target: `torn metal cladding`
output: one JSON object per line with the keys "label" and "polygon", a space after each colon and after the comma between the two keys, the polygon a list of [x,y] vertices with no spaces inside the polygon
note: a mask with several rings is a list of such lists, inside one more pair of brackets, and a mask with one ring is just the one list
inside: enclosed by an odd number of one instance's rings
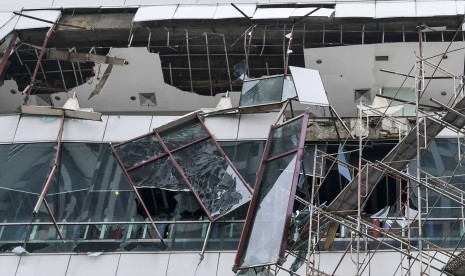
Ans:
{"label": "torn metal cladding", "polygon": [[115,152],[137,188],[156,188],[174,191],[191,191],[198,202],[213,222],[248,202],[251,197],[251,189],[225,154],[201,120],[203,119],[196,115],[186,117],[155,130],[155,132],[115,146]]}

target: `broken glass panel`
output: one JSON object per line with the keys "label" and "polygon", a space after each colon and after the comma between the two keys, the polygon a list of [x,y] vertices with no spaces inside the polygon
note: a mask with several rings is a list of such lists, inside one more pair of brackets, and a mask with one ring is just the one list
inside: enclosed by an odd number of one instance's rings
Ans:
{"label": "broken glass panel", "polygon": [[173,153],[175,159],[194,188],[201,200],[213,219],[217,218],[222,215],[240,206],[249,200],[251,196],[249,191],[228,162],[222,155],[214,143],[210,140],[206,140],[193,145]]}
{"label": "broken glass panel", "polygon": [[2,188],[31,193],[40,194],[44,185],[54,157],[56,143],[35,143],[33,144],[16,144],[12,145],[6,159],[2,175],[0,177],[0,188]]}
{"label": "broken glass panel", "polygon": [[157,188],[175,191],[189,191],[189,188],[182,178],[179,172],[176,168],[172,163],[170,158],[168,157],[163,157],[149,163],[130,171],[129,174],[134,184],[139,188]]}
{"label": "broken glass panel", "polygon": [[193,119],[193,120],[186,122],[174,127],[164,131],[160,132],[160,135],[165,143],[169,150],[172,150],[189,143],[204,137],[208,136],[208,133],[200,123],[197,118]]}
{"label": "broken glass panel", "polygon": [[130,168],[136,165],[155,157],[165,153],[162,147],[157,138],[153,133],[148,135],[140,138],[130,142],[123,144],[114,148],[117,152],[126,168]]}
{"label": "broken glass panel", "polygon": [[278,127],[275,131],[273,135],[269,155],[271,157],[296,149],[298,146],[301,129],[302,125],[303,117],[284,124]]}
{"label": "broken glass panel", "polygon": [[284,76],[278,76],[261,79],[256,79],[244,81],[239,106],[242,107],[278,103],[282,102],[283,89],[284,81]]}
{"label": "broken glass panel", "polygon": [[132,191],[116,191],[112,192],[100,191],[88,192],[85,206],[81,216],[81,221],[97,221],[101,222],[110,221],[121,221],[142,220],[142,217],[137,215],[138,202],[134,192]]}
{"label": "broken glass panel", "polygon": [[275,264],[283,257],[281,254],[281,248],[288,206],[291,199],[291,189],[295,167],[297,154],[291,154],[284,157],[268,162],[265,169],[258,193],[257,203],[251,221],[251,226],[240,262],[240,267],[251,267],[266,264]]}
{"label": "broken glass panel", "polygon": [[297,96],[297,94],[294,83],[293,82],[292,77],[288,76],[284,79],[282,101],[284,101],[288,99],[293,98]]}

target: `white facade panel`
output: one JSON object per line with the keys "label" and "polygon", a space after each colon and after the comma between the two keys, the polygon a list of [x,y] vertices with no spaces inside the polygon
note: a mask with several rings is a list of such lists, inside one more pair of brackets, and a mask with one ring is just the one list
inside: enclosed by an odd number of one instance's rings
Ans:
{"label": "white facade panel", "polygon": [[270,113],[245,114],[243,114],[240,118],[238,134],[238,140],[266,140],[271,126],[276,118],[277,114],[275,111]]}
{"label": "white facade panel", "polygon": [[122,254],[119,262],[117,271],[116,276],[122,276],[133,275],[142,276],[165,275],[167,269],[169,258],[169,254]]}
{"label": "white facade panel", "polygon": [[314,13],[308,16],[313,17],[329,17],[334,13],[334,9],[324,8],[322,8],[320,9]]}
{"label": "white facade panel", "polygon": [[78,0],[80,1],[72,0],[54,0],[53,3],[53,7],[61,8],[86,7],[111,7],[124,6],[124,0],[97,0],[99,1],[93,0]]}
{"label": "white facade panel", "polygon": [[14,139],[14,143],[35,142],[44,142],[57,141],[57,139],[61,123],[61,117],[43,116],[22,116],[19,121],[18,127]]}
{"label": "white facade panel", "polygon": [[230,116],[225,115],[225,116],[206,117],[205,123],[207,127],[215,138],[215,139],[220,140],[236,140],[238,133],[238,129],[239,117],[236,115],[228,115]]}
{"label": "white facade panel", "polygon": [[120,256],[119,254],[114,254],[108,255],[102,254],[102,255],[95,257],[84,255],[71,255],[66,276],[115,276],[118,267],[118,263]]}
{"label": "white facade panel", "polygon": [[375,14],[375,10],[376,6],[375,3],[337,3],[335,7],[335,17],[363,17],[374,18],[376,13]]}
{"label": "white facade panel", "polygon": [[293,13],[295,9],[296,8],[258,8],[255,12],[253,16],[253,19],[268,19],[285,18],[289,18]]}
{"label": "white facade panel", "polygon": [[15,276],[16,271],[18,267],[20,259],[20,256],[12,255],[11,256],[7,255],[3,255],[1,256],[0,257],[0,261],[1,275],[4,276]]}
{"label": "white facade panel", "polygon": [[213,19],[217,6],[215,5],[190,5],[186,6],[180,5],[176,11],[176,12],[173,17],[173,19]]}
{"label": "white facade panel", "polygon": [[416,3],[417,13],[417,17],[443,16],[452,15],[452,16],[457,14],[456,3],[455,1],[417,1]]}
{"label": "white facade panel", "polygon": [[197,0],[126,0],[125,2],[125,6],[134,6],[153,5],[163,5],[168,4],[166,5],[179,4],[196,4]]}
{"label": "white facade panel", "polygon": [[7,23],[14,15],[12,12],[0,12],[0,27],[1,27]]}
{"label": "white facade panel", "polygon": [[0,130],[1,128],[0,135],[0,143],[12,143],[14,139],[15,133],[18,125],[19,119],[19,115],[12,115],[10,116],[1,116],[0,119]]}
{"label": "white facade panel", "polygon": [[291,16],[294,17],[300,17],[304,16],[317,9],[318,8],[296,8],[292,14]]}
{"label": "white facade panel", "polygon": [[150,127],[150,131],[154,130],[154,129],[159,127],[167,123],[177,119],[180,116],[153,116],[152,122]]}
{"label": "white facade panel", "polygon": [[40,276],[44,275],[51,276],[61,276],[66,275],[67,266],[71,255],[40,255],[38,256],[22,256],[15,276]]}
{"label": "white facade panel", "polygon": [[[21,16],[18,21],[15,28],[17,30],[29,29],[40,28],[50,27],[52,24]],[[61,13],[61,11],[57,10],[40,10],[36,11],[24,11],[22,14],[38,18],[45,20],[54,22],[57,20]]]}
{"label": "white facade panel", "polygon": [[4,38],[14,30],[17,22],[18,22],[18,16],[15,16],[12,18],[7,22],[0,28],[0,40],[2,40]]}
{"label": "white facade panel", "polygon": [[305,104],[325,106],[329,106],[329,102],[326,94],[320,74],[318,70],[289,66],[296,89],[297,94],[300,102]]}
{"label": "white facade panel", "polygon": [[394,1],[392,2],[376,2],[376,18],[385,18],[406,17],[416,17],[416,9],[415,2],[408,2]]}
{"label": "white facade panel", "polygon": [[43,8],[49,8],[52,6],[53,0],[39,0],[41,1],[33,0],[16,0],[12,1],[2,1],[2,2],[0,6],[0,11],[15,11],[19,12],[24,8],[30,9]]}
{"label": "white facade panel", "polygon": [[200,256],[197,254],[182,254],[170,254],[169,264],[165,275],[217,275],[217,268],[219,253],[205,253],[204,258],[200,263]]}
{"label": "white facade panel", "polygon": [[149,132],[152,118],[151,116],[109,116],[108,121],[103,140],[105,142],[120,142],[128,140],[145,134]]}
{"label": "white facade panel", "polygon": [[[219,4],[217,8],[213,19],[237,18],[241,18],[244,17],[238,10],[231,5],[229,4]],[[242,5],[238,4],[237,7],[249,17],[252,17],[256,9],[256,5]]]}
{"label": "white facade panel", "polygon": [[108,116],[102,116],[102,121],[96,121],[75,119],[67,118],[65,122],[62,141],[78,141],[101,142],[104,136],[105,130],[107,124]]}
{"label": "white facade panel", "polygon": [[217,276],[234,276],[235,274],[232,270],[232,269],[234,262],[235,256],[235,252],[230,252],[232,253],[221,253],[219,257],[218,263]]}
{"label": "white facade panel", "polygon": [[463,15],[465,12],[465,1],[456,1],[456,11],[458,15]]}
{"label": "white facade panel", "polygon": [[159,20],[165,20],[172,19],[178,7],[177,5],[167,5],[165,6],[156,6],[142,7],[138,9],[134,17],[133,21],[136,22],[146,21]]}

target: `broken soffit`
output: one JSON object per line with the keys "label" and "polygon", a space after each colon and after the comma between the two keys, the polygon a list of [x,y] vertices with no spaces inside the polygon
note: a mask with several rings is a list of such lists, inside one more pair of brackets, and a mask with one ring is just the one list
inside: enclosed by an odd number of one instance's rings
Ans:
{"label": "broken soffit", "polygon": [[210,220],[214,221],[218,219],[249,201],[251,194],[251,189],[230,161],[204,124],[202,120],[196,113],[192,113],[157,129],[147,135],[114,146],[115,153],[134,184],[137,188],[157,188],[175,191],[191,191],[199,204],[208,216]]}

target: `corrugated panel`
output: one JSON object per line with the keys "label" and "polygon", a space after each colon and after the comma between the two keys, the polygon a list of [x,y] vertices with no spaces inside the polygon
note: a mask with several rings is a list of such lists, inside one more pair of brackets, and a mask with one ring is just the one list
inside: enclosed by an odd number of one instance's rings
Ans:
{"label": "corrugated panel", "polygon": [[268,19],[285,18],[289,18],[293,13],[295,9],[296,8],[258,8],[254,14],[252,19]]}
{"label": "corrugated panel", "polygon": [[57,141],[58,133],[60,128],[61,122],[61,117],[43,116],[22,116],[19,121],[18,127],[14,139],[14,143],[31,142],[38,142],[53,141]]}
{"label": "corrugated panel", "polygon": [[103,139],[108,119],[108,116],[104,115],[106,116],[102,116],[102,121],[95,121],[75,119],[66,119],[63,132],[63,141],[80,141],[101,142]]}
{"label": "corrugated panel", "polygon": [[67,276],[115,276],[118,266],[118,261],[121,255],[106,255],[102,254],[102,255],[95,257],[84,255],[71,255],[71,257],[66,275]]}
{"label": "corrugated panel", "polygon": [[[238,10],[229,4],[224,4],[226,5],[218,5],[214,17],[214,19],[237,18],[241,18],[244,17]],[[252,17],[256,9],[256,5],[239,5],[238,3],[237,7],[249,17]]]}
{"label": "corrugated panel", "polygon": [[108,142],[119,142],[128,140],[141,135],[149,133],[152,117],[150,116],[109,116],[107,125],[104,136],[103,141]]}
{"label": "corrugated panel", "polygon": [[338,3],[335,7],[335,17],[363,17],[374,18],[375,16],[376,7],[375,3]]}
{"label": "corrugated panel", "polygon": [[420,1],[416,2],[416,7],[417,17],[441,16],[451,15],[455,15],[457,14],[456,3],[455,1],[429,1],[427,2]]}
{"label": "corrugated panel", "polygon": [[17,272],[15,276],[40,276],[44,275],[51,276],[61,276],[66,275],[67,266],[71,255],[38,255],[33,257],[26,256],[21,258]]}
{"label": "corrugated panel", "polygon": [[[15,29],[17,30],[28,29],[41,28],[50,27],[52,24],[33,19],[21,16],[16,25]],[[60,15],[62,11],[54,10],[41,10],[39,11],[26,11],[21,14],[23,14],[49,21],[55,22]]]}
{"label": "corrugated panel", "polygon": [[206,253],[202,262],[199,262],[199,255],[195,254],[188,254],[170,254],[170,258],[168,268],[166,274],[167,275],[217,275],[217,268],[219,253]]}
{"label": "corrugated panel", "polygon": [[277,112],[269,112],[271,113],[253,114],[245,114],[241,115],[239,125],[238,136],[238,140],[266,140],[271,126],[276,118]]}
{"label": "corrugated panel", "polygon": [[299,101],[301,103],[313,105],[328,106],[329,102],[326,94],[320,74],[318,70],[289,66],[292,75]]}
{"label": "corrugated panel", "polygon": [[394,1],[392,2],[376,2],[376,18],[385,18],[406,17],[416,17],[416,11],[415,2],[400,2]]}
{"label": "corrugated panel", "polygon": [[133,21],[136,22],[146,21],[159,20],[167,20],[172,19],[178,7],[177,5],[167,5],[165,6],[156,6],[142,7],[138,9],[134,17]]}
{"label": "corrugated panel", "polygon": [[142,276],[165,275],[167,268],[169,260],[169,254],[164,253],[162,254],[121,254],[121,255],[116,276],[122,276],[133,275]]}
{"label": "corrugated panel", "polygon": [[173,19],[213,19],[217,6],[215,5],[180,5],[177,10],[173,17]]}
{"label": "corrugated panel", "polygon": [[217,140],[236,140],[238,132],[238,125],[239,121],[238,116],[234,115],[226,115],[222,116],[206,117],[205,122],[206,125],[210,131]]}
{"label": "corrugated panel", "polygon": [[4,116],[0,117],[0,130],[1,128],[0,135],[0,143],[11,143],[13,142],[15,133],[18,125],[19,119],[19,115],[12,115],[10,116]]}

